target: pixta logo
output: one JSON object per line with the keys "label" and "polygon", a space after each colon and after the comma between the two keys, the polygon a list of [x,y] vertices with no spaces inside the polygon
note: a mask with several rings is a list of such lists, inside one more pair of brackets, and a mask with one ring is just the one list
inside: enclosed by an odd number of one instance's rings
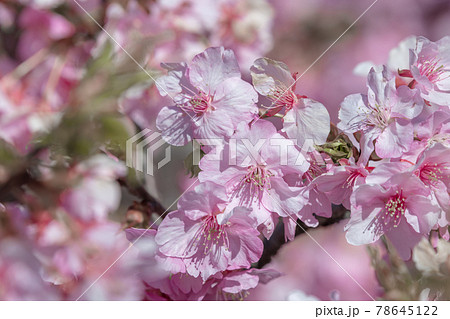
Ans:
{"label": "pixta logo", "polygon": [[154,160],[155,152],[166,144],[164,140],[161,137],[161,133],[157,132],[153,132],[149,129],[145,129],[128,139],[126,143],[126,164],[128,167],[136,169],[137,171],[144,172],[150,175],[154,175],[154,168],[160,169],[171,161],[171,147],[166,145],[164,158],[155,165]]}

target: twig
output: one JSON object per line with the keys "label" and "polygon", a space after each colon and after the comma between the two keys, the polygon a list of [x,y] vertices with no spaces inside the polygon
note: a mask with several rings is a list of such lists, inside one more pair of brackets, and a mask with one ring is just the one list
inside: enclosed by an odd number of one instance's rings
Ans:
{"label": "twig", "polygon": [[[276,255],[279,249],[285,244],[284,225],[280,220],[275,229],[272,235],[269,240],[265,239],[264,242],[264,248],[263,253],[256,267],[260,269],[271,261],[272,257]],[[319,227],[325,227],[337,223],[346,218],[347,210],[341,205],[333,205],[332,208],[333,213],[331,217],[327,218],[316,216],[319,222]],[[296,228],[295,236],[299,236],[305,232],[298,226]],[[298,223],[302,226],[304,230],[315,229],[307,226],[299,220]]]}
{"label": "twig", "polygon": [[163,214],[166,210],[155,198],[146,191],[144,187],[140,185],[134,186],[130,185],[130,184],[125,178],[121,178],[117,180],[121,186],[125,188],[133,195],[137,197],[142,200],[141,203],[147,207],[150,212],[155,213],[159,215]]}

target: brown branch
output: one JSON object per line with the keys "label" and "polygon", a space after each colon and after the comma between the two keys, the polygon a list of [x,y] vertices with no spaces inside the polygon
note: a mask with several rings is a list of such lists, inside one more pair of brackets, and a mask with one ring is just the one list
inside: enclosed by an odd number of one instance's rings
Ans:
{"label": "brown branch", "polygon": [[148,206],[152,213],[156,213],[161,216],[166,210],[159,201],[149,194],[145,188],[141,185],[131,185],[125,178],[121,178],[117,180],[121,186],[125,188],[133,195],[141,199],[141,203],[145,203]]}
{"label": "brown branch", "polygon": [[[264,248],[263,253],[256,267],[260,269],[271,261],[273,256],[275,256],[280,248],[286,243],[285,239],[284,230],[284,223],[280,220],[275,229],[270,239],[264,239]],[[341,205],[332,205],[332,215],[330,218],[326,218],[318,216],[314,216],[319,220],[319,227],[325,227],[337,223],[346,218],[347,213],[347,209]],[[295,236],[298,236],[311,229],[315,229],[313,227],[309,227],[299,220],[296,220],[298,224],[296,228]]]}
{"label": "brown branch", "polygon": [[145,188],[141,185],[130,185],[126,178],[121,178],[117,180],[121,186],[127,189],[130,194],[141,200],[139,201],[134,201],[132,205],[128,209],[124,223],[123,227],[126,228],[133,227],[142,228],[146,228],[150,225],[153,213],[161,216],[167,211],[160,202],[147,192]]}

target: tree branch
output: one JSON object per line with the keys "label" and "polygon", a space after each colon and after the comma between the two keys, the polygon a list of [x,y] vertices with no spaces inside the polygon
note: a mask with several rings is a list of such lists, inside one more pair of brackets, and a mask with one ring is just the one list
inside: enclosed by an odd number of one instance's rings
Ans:
{"label": "tree branch", "polygon": [[[275,229],[270,239],[264,239],[264,250],[262,255],[256,267],[260,269],[271,261],[273,256],[275,256],[280,248],[286,243],[285,239],[284,230],[284,223],[280,220]],[[332,205],[332,215],[330,218],[326,218],[319,216],[315,216],[319,222],[319,227],[325,227],[339,222],[347,217],[347,209],[341,205]],[[297,225],[296,229],[295,236],[299,236],[310,229],[314,229],[313,227],[309,227],[299,220],[297,220],[298,225]],[[299,225],[302,227],[297,226]]]}

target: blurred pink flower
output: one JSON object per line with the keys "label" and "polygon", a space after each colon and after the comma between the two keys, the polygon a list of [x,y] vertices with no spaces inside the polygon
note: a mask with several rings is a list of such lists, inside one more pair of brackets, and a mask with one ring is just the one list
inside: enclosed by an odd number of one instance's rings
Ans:
{"label": "blurred pink flower", "polygon": [[119,110],[126,115],[141,128],[146,128],[156,130],[156,125],[154,120],[160,110],[167,102],[167,98],[165,99],[159,96],[156,86],[142,88],[138,87],[130,89],[123,95],[119,101]]}
{"label": "blurred pink flower", "polygon": [[26,300],[59,300],[60,296],[56,288],[51,286],[41,278],[41,265],[39,261],[35,256],[32,245],[28,245],[26,241],[12,238],[2,238],[0,242],[0,300],[9,300],[13,301]]}
{"label": "blurred pink flower", "polygon": [[[114,222],[106,221],[87,228],[83,232],[83,236],[79,239],[78,244],[81,249],[84,266],[83,273],[77,276],[77,286],[70,291],[69,299],[74,300],[80,297],[80,300],[140,300],[143,296],[144,287],[136,275],[137,265],[137,250],[133,247],[129,249],[129,243],[119,224]],[[67,244],[68,248],[76,244]],[[94,286],[92,283],[98,279]],[[126,255],[122,255],[126,250]]]}
{"label": "blurred pink flower", "polygon": [[75,31],[75,27],[70,22],[60,15],[49,11],[39,10],[29,7],[27,7],[20,13],[19,24],[24,31],[21,35],[18,45],[18,52],[21,59],[25,60],[40,50],[50,45],[52,42],[67,38],[73,35]]}
{"label": "blurred pink flower", "polygon": [[121,190],[119,184],[115,181],[126,174],[126,168],[123,163],[114,160],[105,155],[97,155],[73,167],[71,172],[74,184],[72,188],[65,190],[61,197],[61,205],[71,215],[86,221],[106,219],[107,215],[117,209],[119,205],[121,196]]}
{"label": "blurred pink flower", "polygon": [[45,124],[46,112],[42,112],[43,107],[38,100],[27,95],[21,82],[11,85],[6,81],[0,81],[0,138],[11,144],[22,154],[29,152],[29,144],[33,134],[45,128]]}
{"label": "blurred pink flower", "polygon": [[14,11],[8,6],[4,4],[0,3],[0,28],[8,28],[12,26],[14,22]]}
{"label": "blurred pink flower", "polygon": [[234,51],[241,66],[245,69],[244,73],[248,74],[248,69],[255,60],[264,55],[273,47],[272,30],[273,11],[267,0],[219,0],[219,16],[217,22],[213,24],[210,46],[215,46],[222,45]]}
{"label": "blurred pink flower", "polygon": [[[195,277],[185,273],[174,273],[173,269],[164,271],[165,260],[158,258],[161,254],[157,249],[155,242],[155,236],[157,231],[153,229],[126,229],[127,237],[139,249],[138,261],[140,271],[139,275],[145,283],[146,287],[146,300],[224,300],[231,299],[235,300],[245,298],[248,290],[255,288],[259,284],[265,284],[281,275],[279,272],[269,269],[260,270],[256,269],[246,269],[226,270],[222,272],[217,272],[205,280],[201,276]],[[168,263],[176,263],[179,259],[175,258],[171,258]],[[210,200],[206,199],[207,205],[211,205]]]}
{"label": "blurred pink flower", "polygon": [[[145,300],[201,300],[204,296],[209,288],[201,277],[193,277],[185,273],[185,267],[182,260],[175,258],[168,258],[161,254],[155,241],[156,229],[142,229],[130,228],[125,230],[127,238],[138,250],[137,263],[138,276],[145,283]],[[176,270],[176,264],[182,264],[180,269]]]}
{"label": "blurred pink flower", "polygon": [[158,1],[151,7],[155,20],[161,24],[161,29],[172,34],[172,41],[164,41],[155,48],[155,60],[159,61],[177,58],[190,59],[195,54],[211,46],[223,46],[234,51],[240,64],[244,69],[244,75],[255,59],[265,54],[272,46],[272,36],[271,32],[273,15],[272,9],[266,0],[178,0],[174,1]]}

